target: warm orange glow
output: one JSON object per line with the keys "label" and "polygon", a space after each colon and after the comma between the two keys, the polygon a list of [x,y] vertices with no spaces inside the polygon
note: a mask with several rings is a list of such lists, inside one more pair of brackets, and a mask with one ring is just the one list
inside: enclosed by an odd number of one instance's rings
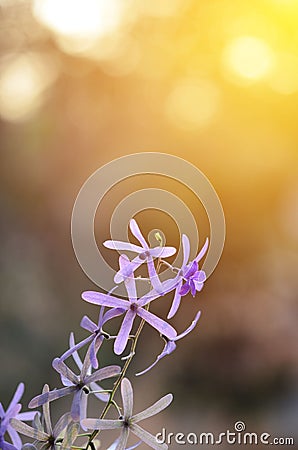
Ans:
{"label": "warm orange glow", "polygon": [[276,67],[271,76],[269,81],[272,88],[277,92],[281,94],[292,94],[298,90],[298,57],[292,54],[287,54],[278,55]]}
{"label": "warm orange glow", "polygon": [[166,113],[170,120],[178,127],[186,129],[195,129],[209,124],[217,112],[219,107],[219,91],[217,87],[213,82],[206,80],[195,79],[193,80],[185,80],[177,84],[169,95],[166,105]]}
{"label": "warm orange glow", "polygon": [[9,121],[19,121],[27,118],[39,108],[42,102],[43,91],[54,79],[56,74],[55,70],[48,60],[37,54],[30,53],[14,57],[9,61],[1,71],[0,80],[0,113],[1,117]]}
{"label": "warm orange glow", "polygon": [[34,13],[37,19],[53,31],[57,36],[58,42],[65,51],[74,52],[83,51],[95,42],[97,38],[113,31],[117,28],[121,19],[122,9],[120,0],[111,0],[107,1],[103,0],[34,0]]}
{"label": "warm orange glow", "polygon": [[250,81],[257,80],[264,78],[274,67],[274,55],[271,49],[266,42],[258,38],[251,36],[241,36],[236,38],[225,47],[223,54],[223,63],[226,70],[241,79],[252,80]]}

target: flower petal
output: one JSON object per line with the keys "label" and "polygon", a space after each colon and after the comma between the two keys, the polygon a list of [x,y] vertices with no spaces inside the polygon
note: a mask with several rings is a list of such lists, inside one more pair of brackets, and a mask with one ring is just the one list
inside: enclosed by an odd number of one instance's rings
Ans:
{"label": "flower petal", "polygon": [[88,419],[83,419],[81,422],[84,427],[88,429],[96,430],[113,429],[117,429],[122,428],[123,424],[123,421],[121,420],[100,419],[98,419],[86,418]]}
{"label": "flower petal", "polygon": [[80,419],[80,404],[82,395],[86,395],[81,389],[75,391],[71,407],[71,418],[72,418],[74,422],[78,422]]}
{"label": "flower petal", "polygon": [[169,406],[173,399],[173,395],[171,394],[167,394],[159,400],[149,407],[147,408],[143,411],[133,416],[132,419],[133,422],[138,422],[145,419],[157,414]]}
{"label": "flower petal", "polygon": [[32,412],[22,412],[24,413],[19,413],[14,417],[17,418],[18,420],[25,421],[32,421],[37,413],[38,414],[40,413]]}
{"label": "flower petal", "polygon": [[92,333],[94,333],[97,329],[98,328],[96,324],[87,316],[85,314],[82,319],[80,325],[83,328]]}
{"label": "flower petal", "polygon": [[52,361],[52,366],[57,372],[70,381],[75,385],[79,383],[79,379],[77,375],[75,375],[73,371],[62,361],[58,358],[54,358],[53,363]]}
{"label": "flower petal", "polygon": [[148,272],[152,286],[156,292],[157,292],[161,295],[163,295],[163,287],[161,282],[156,271],[154,263],[152,256],[150,256],[149,258],[148,256],[147,262]]}
{"label": "flower petal", "polygon": [[17,403],[19,403],[20,400],[24,392],[24,383],[21,382],[17,387],[17,388],[13,397],[5,414],[9,416],[12,410]]}
{"label": "flower petal", "polygon": [[162,351],[157,357],[155,361],[148,367],[142,371],[137,373],[136,372],[136,376],[140,376],[146,373],[152,369],[161,359],[173,352],[176,348],[176,344],[172,341],[168,341],[165,345]]}
{"label": "flower petal", "polygon": [[22,442],[20,437],[17,431],[10,425],[7,426],[7,431],[9,435],[14,446],[18,449],[20,449],[22,445]]}
{"label": "flower petal", "polygon": [[[133,273],[131,273],[131,275],[126,277],[124,281],[127,292],[129,299],[131,302],[135,302],[137,298],[136,285]],[[130,261],[126,255],[120,255],[119,260],[120,271],[123,273],[128,266],[130,266]]]}
{"label": "flower petal", "polygon": [[174,298],[169,312],[167,318],[170,319],[175,315],[180,305],[181,300],[181,296],[180,292],[182,285],[183,281],[181,278],[181,280],[178,284],[176,289],[175,292]]}
{"label": "flower petal", "polygon": [[131,219],[129,225],[131,231],[134,236],[140,242],[144,250],[150,249],[140,230],[135,219]]}
{"label": "flower petal", "polygon": [[106,240],[103,244],[105,247],[111,249],[121,251],[132,251],[138,253],[143,252],[143,248],[139,246],[132,244],[128,242],[119,241],[115,240]]}
{"label": "flower petal", "polygon": [[40,406],[47,402],[50,402],[57,399],[65,396],[72,393],[76,388],[75,386],[71,386],[69,387],[65,387],[60,389],[56,389],[47,393],[39,395],[33,398],[30,402],[28,406],[30,408],[35,408]]}
{"label": "flower petal", "polygon": [[130,332],[132,328],[133,324],[136,314],[136,312],[129,309],[126,314],[124,318],[120,329],[114,344],[114,352],[118,355],[120,355],[124,350],[127,344]]}
{"label": "flower petal", "polygon": [[101,293],[93,291],[87,291],[83,292],[82,297],[87,302],[99,305],[111,307],[121,308],[126,309],[130,306],[130,302],[120,299],[116,297]]}
{"label": "flower petal", "polygon": [[177,336],[172,340],[175,341],[176,341],[182,338],[191,332],[195,327],[201,315],[201,311],[199,311],[196,315],[190,326],[182,333]]}
{"label": "flower petal", "polygon": [[68,427],[66,431],[65,435],[62,442],[61,449],[62,450],[70,450],[79,432],[79,423],[71,423]]}
{"label": "flower petal", "polygon": [[163,335],[170,339],[175,337],[177,334],[176,330],[169,324],[160,318],[148,311],[142,308],[138,308],[137,313],[137,314],[152,326],[156,329]]}
{"label": "flower petal", "polygon": [[183,267],[186,266],[189,260],[190,252],[190,244],[189,239],[184,233],[182,236],[183,258],[183,262],[182,265]]}
{"label": "flower petal", "polygon": [[165,444],[158,443],[156,437],[142,428],[136,424],[132,424],[129,429],[136,435],[146,444],[150,447],[156,450],[167,450],[168,446]]}
{"label": "flower petal", "polygon": [[132,386],[130,382],[127,378],[124,378],[121,383],[121,393],[123,405],[123,413],[124,419],[128,419],[132,416],[133,404],[133,391]]}
{"label": "flower petal", "polygon": [[190,290],[190,286],[189,282],[186,282],[181,288],[179,291],[179,293],[182,297],[183,296],[187,295]]}
{"label": "flower petal", "polygon": [[158,246],[160,247],[155,247],[149,250],[152,257],[157,258],[165,257],[164,258],[174,255],[176,252],[177,251],[175,247],[169,247],[171,246],[164,247]]}
{"label": "flower petal", "polygon": [[209,241],[208,237],[207,237],[203,246],[199,253],[195,259],[195,261],[199,262],[202,259],[206,252],[208,248],[209,242]]}
{"label": "flower petal", "polygon": [[65,428],[66,428],[71,421],[71,416],[69,412],[62,415],[56,424],[53,431],[53,436],[57,439]]}
{"label": "flower petal", "polygon": [[17,419],[12,418],[10,421],[11,426],[18,432],[22,434],[31,438],[36,439],[39,441],[47,441],[49,436],[45,433],[41,431],[37,430],[26,424],[22,422]]}
{"label": "flower petal", "polygon": [[[47,434],[52,435],[52,429],[50,413],[49,403],[47,402],[42,405],[43,417],[45,424]],[[46,384],[45,384],[42,391],[43,394],[48,393],[50,390],[48,385]]]}
{"label": "flower petal", "polygon": [[118,441],[115,447],[113,448],[116,450],[125,450],[128,439],[129,433],[129,428],[122,428],[121,434],[120,435],[117,441]]}
{"label": "flower petal", "polygon": [[102,368],[96,371],[85,379],[86,384],[89,384],[93,382],[99,381],[116,376],[121,372],[121,367],[116,365],[111,365]]}

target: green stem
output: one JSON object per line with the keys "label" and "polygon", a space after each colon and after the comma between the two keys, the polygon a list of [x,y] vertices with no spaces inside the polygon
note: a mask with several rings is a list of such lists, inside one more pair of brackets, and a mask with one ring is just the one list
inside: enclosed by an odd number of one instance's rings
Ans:
{"label": "green stem", "polygon": [[[114,403],[114,397],[122,381],[125,376],[135,354],[135,351],[138,341],[140,335],[145,323],[145,319],[142,319],[137,330],[135,335],[132,339],[132,344],[130,354],[124,365],[118,378],[115,383],[110,395],[109,399],[104,408],[101,414],[100,419],[104,418],[108,412],[110,408]],[[100,430],[94,430],[91,435],[86,446],[86,450],[88,450],[89,447],[92,448],[92,442],[96,437],[99,434]],[[144,307],[148,312],[149,308],[149,304]]]}

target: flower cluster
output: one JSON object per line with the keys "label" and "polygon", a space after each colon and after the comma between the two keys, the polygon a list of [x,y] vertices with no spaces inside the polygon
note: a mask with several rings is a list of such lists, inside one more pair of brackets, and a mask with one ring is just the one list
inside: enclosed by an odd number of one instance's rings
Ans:
{"label": "flower cluster", "polygon": [[[19,402],[25,386],[20,384],[6,412],[0,402],[0,450],[8,450],[35,449],[40,448],[68,450],[73,447],[94,450],[100,446],[96,439],[101,430],[119,429],[119,437],[110,445],[109,450],[125,450],[130,432],[139,440],[130,449],[135,448],[142,442],[154,449],[168,449],[167,445],[159,443],[155,437],[138,425],[139,422],[160,412],[171,403],[173,396],[169,393],[140,413],[133,414],[133,388],[127,376],[127,370],[136,353],[136,346],[144,324],[147,324],[159,333],[164,342],[164,348],[151,365],[136,375],[141,375],[149,371],[164,357],[171,354],[176,349],[176,342],[184,337],[194,329],[200,317],[199,310],[188,328],[179,334],[169,321],[177,312],[183,297],[190,293],[194,297],[202,288],[206,279],[205,272],[198,267],[208,248],[208,238],[196,258],[190,261],[190,242],[186,235],[182,235],[183,261],[181,267],[174,267],[164,259],[176,254],[175,247],[162,246],[161,239],[156,247],[150,248],[134,219],[130,223],[130,230],[140,244],[110,240],[103,243],[106,247],[120,252],[119,267],[114,279],[116,286],[107,294],[88,290],[81,295],[84,301],[100,306],[97,324],[85,315],[81,321],[81,327],[90,334],[84,339],[76,344],[74,334],[70,332],[69,347],[60,357],[53,360],[52,366],[60,376],[63,387],[51,390],[48,385],[44,386],[42,393],[34,397],[29,404],[29,408],[42,407],[42,416],[37,412],[20,413],[21,406]],[[101,366],[100,350],[105,341],[114,339],[114,353],[121,356],[131,341],[130,353],[121,359],[124,363],[123,367],[116,365]],[[72,396],[71,410],[60,417],[57,423],[53,426],[51,420],[49,403],[68,395]],[[150,310],[152,303],[172,291],[173,301],[166,319],[161,318]],[[150,287],[144,295],[139,296],[136,281],[142,279],[136,272],[145,263],[149,274],[146,281]],[[119,316],[123,317],[118,333],[112,336],[103,329],[110,321]],[[98,400],[98,418],[88,418],[87,406],[91,396]],[[162,263],[171,268],[174,276],[166,281],[160,281],[159,270]],[[127,300],[113,294],[120,283],[124,283],[127,293]],[[110,379],[114,380],[110,389],[102,388],[98,383]],[[121,389],[122,407],[118,405],[114,397],[119,387]],[[112,408],[116,411],[117,419],[106,419],[107,412]],[[28,436],[32,442],[23,445],[18,433]],[[67,362],[70,357],[79,369],[76,374]],[[132,252],[137,255],[132,259],[127,258],[126,251]],[[6,441],[6,432],[11,437],[12,445]],[[84,359],[80,357],[79,352],[85,347]],[[77,441],[84,439],[85,443],[78,446]],[[28,420],[32,421],[32,426],[23,422]]]}

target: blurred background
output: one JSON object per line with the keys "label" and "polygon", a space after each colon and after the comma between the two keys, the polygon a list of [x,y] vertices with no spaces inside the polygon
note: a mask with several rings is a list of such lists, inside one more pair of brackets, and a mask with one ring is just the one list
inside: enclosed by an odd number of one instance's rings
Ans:
{"label": "blurred background", "polygon": [[[58,377],[51,368],[51,359],[66,350],[69,330],[75,331],[78,339],[86,335],[78,327],[83,313],[96,319],[98,308],[83,303],[80,297],[82,290],[98,289],[85,275],[78,264],[71,245],[70,226],[72,207],[82,184],[98,168],[114,159],[128,154],[148,151],[169,153],[185,159],[198,167],[209,178],[220,198],[226,215],[227,237],[224,252],[217,268],[195,300],[186,296],[180,311],[171,322],[182,332],[201,308],[202,316],[196,330],[179,343],[175,354],[165,359],[150,373],[134,380],[137,410],[141,410],[168,392],[174,392],[175,402],[163,415],[144,424],[156,434],[164,424],[168,431],[194,432],[199,433],[232,430],[236,420],[244,420],[249,431],[270,433],[275,436],[297,436],[298,402],[297,306],[298,218],[297,144],[298,78],[298,0],[212,0],[42,0],[38,1],[0,0],[0,30],[1,230],[0,399],[6,407],[19,381],[27,383],[23,406],[41,390],[44,383],[60,387]],[[109,221],[115,205],[136,188],[162,187],[181,197],[194,213],[203,236],[208,236],[208,223],[202,207],[187,189],[159,177],[144,176],[115,187],[103,201],[97,219],[96,234],[99,245],[109,237]],[[144,211],[137,218],[145,233],[152,228],[165,229],[169,244],[179,246],[179,231],[171,219],[160,213]],[[146,328],[130,377],[154,360],[162,345],[156,333]],[[167,314],[171,298],[154,306],[156,314]],[[57,416],[64,412],[62,399],[53,405],[53,414]],[[106,363],[115,362],[107,347],[104,356]],[[110,441],[108,433],[102,433],[103,449]],[[90,408],[90,417],[97,412],[96,404]]]}

